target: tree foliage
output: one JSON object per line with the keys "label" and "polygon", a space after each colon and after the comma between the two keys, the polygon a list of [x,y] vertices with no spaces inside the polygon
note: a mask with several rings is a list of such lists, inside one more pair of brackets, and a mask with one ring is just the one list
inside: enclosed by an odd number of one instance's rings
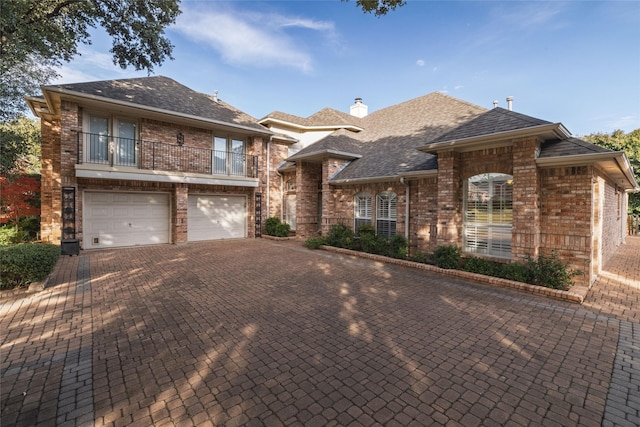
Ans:
{"label": "tree foliage", "polygon": [[[3,0],[0,4],[0,70],[2,82],[2,119],[9,120],[24,110],[24,104],[16,101],[26,94],[33,93],[38,85],[45,84],[55,75],[52,67],[70,60],[77,55],[79,43],[91,44],[89,29],[102,26],[112,39],[113,62],[123,68],[132,66],[137,70],[145,69],[151,74],[154,66],[162,64],[166,58],[171,58],[173,46],[164,35],[165,28],[174,22],[180,13],[178,0]],[[26,76],[19,70],[29,70]]]}
{"label": "tree foliage", "polygon": [[[389,12],[394,10],[398,7],[404,6],[406,4],[406,0],[356,0],[357,6],[361,8],[365,13],[373,13],[377,16],[381,16],[385,15]],[[350,1],[348,0],[341,0],[344,1]]]}
{"label": "tree foliage", "polygon": [[10,179],[3,175],[0,179],[0,223],[12,223],[18,226],[20,218],[27,216],[32,216],[39,215],[40,211],[38,204],[40,187],[39,181],[33,177],[25,176],[20,176]]}
{"label": "tree foliage", "polygon": [[[624,151],[629,159],[635,175],[636,181],[640,182],[640,128],[627,133],[621,130],[616,130],[610,134],[606,133],[593,133],[584,137],[585,140],[602,147],[616,151]],[[640,214],[640,193],[631,193],[629,199],[629,210],[631,213]]]}
{"label": "tree foliage", "polygon": [[30,119],[25,117],[21,117],[6,123],[0,123],[0,172],[3,176],[21,174],[31,175],[40,173],[41,165],[41,134],[39,121],[36,119]]}

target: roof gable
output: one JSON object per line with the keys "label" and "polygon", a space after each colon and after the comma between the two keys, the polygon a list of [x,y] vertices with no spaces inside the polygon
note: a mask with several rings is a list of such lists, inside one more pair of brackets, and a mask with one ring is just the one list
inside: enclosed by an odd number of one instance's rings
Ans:
{"label": "roof gable", "polygon": [[444,134],[431,142],[436,143],[494,134],[524,129],[531,127],[551,124],[553,123],[532,117],[512,111],[497,107],[482,114],[462,125]]}

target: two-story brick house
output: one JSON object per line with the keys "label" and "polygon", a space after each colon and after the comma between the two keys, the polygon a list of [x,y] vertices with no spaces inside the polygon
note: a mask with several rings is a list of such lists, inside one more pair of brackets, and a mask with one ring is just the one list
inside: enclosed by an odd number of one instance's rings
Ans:
{"label": "two-story brick house", "polygon": [[78,239],[84,249],[250,237],[255,235],[256,194],[260,195],[266,184],[263,170],[267,157],[266,150],[273,140],[273,134],[253,118],[213,96],[198,93],[164,76],[42,87],[44,98],[27,98],[32,110],[42,120],[42,184],[41,235],[44,241],[58,242],[65,239]]}
{"label": "two-story brick house", "polygon": [[334,224],[341,222],[353,227],[371,223],[381,235],[405,234],[413,251],[432,252],[438,245],[455,244],[468,254],[510,262],[554,250],[586,274],[580,280],[588,285],[625,237],[626,192],[638,189],[626,154],[610,151],[572,137],[562,124],[548,122],[500,108],[489,110],[436,92],[368,114],[367,107],[357,98],[349,114],[327,108],[306,118],[275,111],[258,121],[214,96],[198,93],[166,77],[152,77],[43,87],[43,98],[27,98],[33,112],[42,119],[42,236],[44,240],[78,239],[83,249],[252,237],[260,233],[262,219],[278,215],[303,238],[327,231]]}

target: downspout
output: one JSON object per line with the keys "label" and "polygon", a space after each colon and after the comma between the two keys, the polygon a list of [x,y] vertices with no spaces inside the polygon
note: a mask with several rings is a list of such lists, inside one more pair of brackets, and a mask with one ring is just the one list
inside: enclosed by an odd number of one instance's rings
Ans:
{"label": "downspout", "polygon": [[271,143],[273,138],[272,134],[267,142],[267,152],[266,159],[267,163],[266,186],[267,186],[266,191],[266,199],[267,197],[266,206],[266,212],[268,216],[270,212],[270,157]]}
{"label": "downspout", "polygon": [[283,177],[281,173],[276,169],[275,171],[276,173],[280,178],[280,195],[281,205],[279,210],[280,212],[280,221],[283,222],[284,220],[284,214],[283,216],[285,200],[284,196]]}
{"label": "downspout", "polygon": [[410,214],[409,216],[410,208],[410,188],[409,184],[405,181],[405,177],[400,177],[400,183],[405,186],[405,207],[406,205],[405,212],[405,237],[409,242],[409,220]]}

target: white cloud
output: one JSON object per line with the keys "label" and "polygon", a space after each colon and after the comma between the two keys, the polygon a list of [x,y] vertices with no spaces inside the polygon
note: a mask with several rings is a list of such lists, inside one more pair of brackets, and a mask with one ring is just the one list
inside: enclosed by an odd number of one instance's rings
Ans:
{"label": "white cloud", "polygon": [[310,72],[313,68],[312,54],[291,35],[287,33],[288,30],[297,29],[316,31],[330,40],[335,36],[334,24],[330,22],[272,14],[253,12],[244,13],[232,10],[211,9],[215,4],[211,1],[207,10],[185,9],[178,19],[175,30],[192,40],[202,43],[219,52],[224,61],[232,64],[265,67],[276,67],[281,66],[298,69],[304,72]]}
{"label": "white cloud", "polygon": [[94,81],[106,79],[123,78],[129,78],[147,75],[146,71],[141,71],[137,72],[131,69],[122,70],[119,66],[113,64],[112,54],[108,53],[104,53],[93,50],[90,45],[83,45],[79,47],[80,55],[76,56],[71,63],[65,63],[61,66],[55,69],[60,76],[50,83],[54,84],[75,83],[79,82]]}
{"label": "white cloud", "polygon": [[416,61],[416,65],[420,67],[424,67],[426,64],[426,62],[424,60],[420,59]]}

